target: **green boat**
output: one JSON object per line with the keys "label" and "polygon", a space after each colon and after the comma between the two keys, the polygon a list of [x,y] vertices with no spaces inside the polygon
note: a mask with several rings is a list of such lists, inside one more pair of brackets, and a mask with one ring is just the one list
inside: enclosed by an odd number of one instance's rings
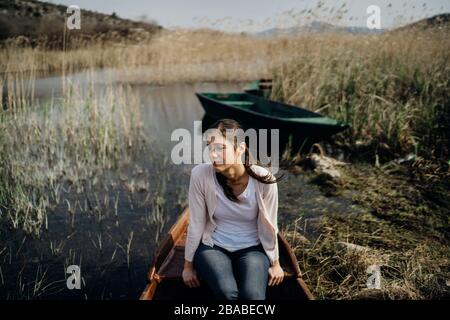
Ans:
{"label": "green boat", "polygon": [[257,129],[261,128],[272,129],[280,129],[280,132],[288,132],[294,135],[295,139],[307,139],[311,142],[317,142],[325,139],[348,128],[348,125],[331,118],[324,116],[306,109],[270,100],[266,98],[262,94],[258,94],[258,88],[254,88],[254,91],[248,91],[241,93],[196,93],[196,94],[208,116],[215,119],[226,118],[232,118],[242,123],[244,127]]}

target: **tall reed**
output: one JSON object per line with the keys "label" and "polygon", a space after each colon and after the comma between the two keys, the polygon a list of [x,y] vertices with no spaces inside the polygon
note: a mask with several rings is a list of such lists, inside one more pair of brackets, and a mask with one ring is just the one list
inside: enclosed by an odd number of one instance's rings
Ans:
{"label": "tall reed", "polygon": [[[4,213],[1,218],[8,220],[14,228],[22,228],[27,232],[39,235],[42,228],[47,223],[46,212],[61,200],[60,195],[62,185],[75,185],[76,189],[82,190],[85,181],[89,181],[94,177],[109,169],[115,170],[122,163],[129,162],[142,146],[143,137],[139,109],[139,100],[128,86],[110,86],[103,92],[96,92],[91,84],[85,93],[79,85],[70,84],[61,99],[53,99],[39,106],[33,106],[33,100],[21,95],[14,95],[12,104],[8,102],[8,109],[0,112],[2,119],[0,123],[0,210]],[[12,79],[14,83],[20,82],[22,77]]]}

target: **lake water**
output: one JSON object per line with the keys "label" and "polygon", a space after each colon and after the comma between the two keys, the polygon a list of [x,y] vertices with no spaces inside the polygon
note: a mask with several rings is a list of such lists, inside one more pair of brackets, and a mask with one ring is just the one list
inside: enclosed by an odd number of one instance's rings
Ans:
{"label": "lake water", "polygon": [[[203,119],[204,112],[195,95],[198,91],[225,92],[241,90],[241,84],[219,83],[201,83],[197,84],[176,84],[165,86],[133,85],[129,88],[140,100],[140,112],[144,133],[148,138],[147,152],[117,172],[104,173],[95,186],[91,185],[86,192],[77,193],[68,186],[62,191],[62,201],[48,213],[48,227],[38,239],[19,230],[12,230],[5,224],[1,224],[0,269],[0,298],[13,299],[45,298],[74,299],[137,299],[146,285],[146,273],[153,257],[155,245],[177,218],[186,202],[190,165],[176,166],[170,163],[170,151],[176,143],[171,141],[171,134],[175,129],[184,128],[193,133],[194,121]],[[35,83],[35,104],[46,104],[51,98],[56,99],[63,94],[63,86],[74,85],[80,87],[82,94],[87,94],[89,85],[93,85],[96,95],[100,95],[109,87],[114,86],[118,76],[113,70],[92,73],[81,73],[67,76],[64,84],[60,76],[37,79]],[[66,285],[66,270],[68,265],[77,265],[81,267],[82,290],[69,290]],[[159,194],[163,196],[161,207],[164,221],[153,221],[155,201]],[[139,191],[130,191],[128,185],[145,186]],[[75,210],[74,214],[69,213],[69,206]]]}
{"label": "lake water", "polygon": [[[133,161],[117,171],[105,172],[87,185],[84,191],[80,192],[68,185],[64,185],[60,202],[53,207],[48,214],[48,227],[38,239],[21,231],[12,229],[6,224],[0,224],[0,298],[7,299],[137,299],[146,285],[146,275],[153,256],[155,247],[179,215],[186,200],[191,165],[173,165],[170,160],[170,153],[176,142],[171,141],[171,134],[175,129],[184,128],[194,134],[194,121],[200,121],[206,116],[194,92],[227,92],[242,91],[243,83],[198,83],[160,86],[138,84],[130,85],[130,89],[139,99],[140,111],[144,133],[148,138],[146,152],[138,155]],[[327,213],[347,213],[350,203],[349,199],[324,197],[317,186],[311,185],[306,177],[286,173],[285,181],[279,184],[280,196],[279,224],[281,228],[301,218],[303,222]],[[91,74],[81,73],[68,76],[63,84],[62,77],[51,77],[35,80],[35,99],[38,104],[43,104],[62,95],[64,86],[75,84],[81,88],[82,94],[87,94],[90,83],[100,96],[108,87],[115,86],[120,76],[112,69]],[[68,265],[80,265],[82,281],[81,289],[69,290],[66,285]]]}

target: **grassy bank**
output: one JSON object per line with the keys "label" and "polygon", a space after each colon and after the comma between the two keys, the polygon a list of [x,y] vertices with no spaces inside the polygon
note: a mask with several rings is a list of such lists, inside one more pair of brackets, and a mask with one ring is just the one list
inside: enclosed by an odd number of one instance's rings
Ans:
{"label": "grassy bank", "polygon": [[[286,227],[288,238],[293,245],[306,281],[316,296],[321,299],[448,299],[450,290],[448,285],[450,261],[449,248],[450,242],[449,233],[450,177],[448,172],[441,172],[433,164],[422,161],[402,165],[392,164],[383,168],[376,168],[362,163],[343,168],[339,188],[340,193],[346,193],[358,210],[351,209],[349,205],[347,213],[326,212],[311,220],[306,219],[300,215],[296,223]],[[381,290],[369,289],[366,284],[370,274],[367,269],[371,266],[379,266],[381,273]]]}

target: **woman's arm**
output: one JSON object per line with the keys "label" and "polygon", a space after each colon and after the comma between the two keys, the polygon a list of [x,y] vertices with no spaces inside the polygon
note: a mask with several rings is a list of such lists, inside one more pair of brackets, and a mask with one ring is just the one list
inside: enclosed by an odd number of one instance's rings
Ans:
{"label": "woman's arm", "polygon": [[182,273],[182,277],[184,282],[188,287],[192,288],[199,287],[200,283],[198,279],[197,274],[194,268],[193,267],[193,262],[185,260],[184,268]]}
{"label": "woman's arm", "polygon": [[185,260],[192,262],[196,250],[200,243],[205,226],[206,220],[206,207],[204,193],[201,184],[201,177],[199,177],[198,166],[192,169],[189,188],[189,222],[187,236],[185,247]]}
{"label": "woman's arm", "polygon": [[283,281],[284,277],[284,272],[280,265],[279,260],[275,260],[272,264],[268,271],[269,273],[269,280],[268,285],[271,286],[277,285],[281,283]]}
{"label": "woman's arm", "polygon": [[184,269],[193,269],[193,262],[191,261],[185,260],[184,267]]}
{"label": "woman's arm", "polygon": [[193,259],[195,252],[199,246],[206,222],[206,206],[202,189],[197,167],[193,167],[191,174],[189,189],[189,222],[186,242],[185,247],[185,261],[182,276],[184,282],[188,287],[192,288],[200,286],[200,283],[198,279],[197,274],[193,266]]}
{"label": "woman's arm", "polygon": [[277,183],[273,183],[275,184],[270,184],[266,185],[267,189],[264,199],[265,204],[268,214],[271,223],[275,229],[275,254],[273,259],[271,262],[272,266],[277,262],[279,258],[278,239],[277,235],[278,231],[278,190]]}
{"label": "woman's arm", "polygon": [[265,203],[271,223],[275,229],[275,249],[274,258],[271,262],[271,266],[269,269],[269,280],[268,285],[272,286],[280,284],[284,278],[284,273],[279,262],[279,256],[278,239],[277,235],[278,231],[278,188],[276,183],[268,185],[268,189],[266,194],[264,198]]}

